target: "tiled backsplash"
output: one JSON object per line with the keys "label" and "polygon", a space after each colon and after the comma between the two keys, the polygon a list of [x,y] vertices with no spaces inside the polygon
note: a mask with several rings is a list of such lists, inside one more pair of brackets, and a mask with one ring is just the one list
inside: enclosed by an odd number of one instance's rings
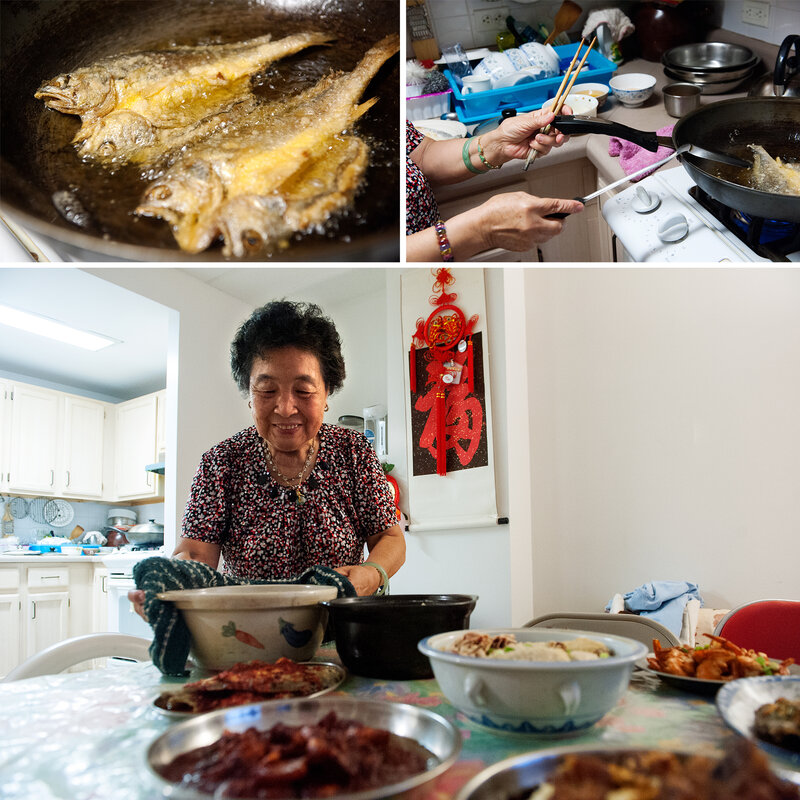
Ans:
{"label": "tiled backsplash", "polygon": [[[497,30],[505,29],[505,19],[509,14],[521,22],[534,26],[543,22],[550,28],[554,16],[561,4],[560,0],[538,0],[534,2],[516,2],[512,0],[425,0],[429,18],[440,49],[459,42],[466,49],[495,45]],[[767,28],[742,22],[743,0],[717,0],[715,15],[721,28],[754,39],[779,45],[786,35],[800,32],[800,0],[763,0],[769,7],[769,19]],[[601,8],[618,7],[633,17],[636,3],[604,0],[579,0],[583,13],[575,28],[579,33],[589,11]],[[413,52],[409,39],[408,52]]]}
{"label": "tiled backsplash", "polygon": [[160,523],[164,523],[164,502],[129,506],[123,503],[109,504],[86,502],[68,501],[75,512],[74,518],[68,525],[61,527],[37,523],[29,516],[14,520],[14,534],[19,540],[21,544],[30,544],[35,542],[52,531],[55,536],[68,538],[75,526],[80,525],[85,531],[94,530],[104,531],[108,513],[111,508],[126,508],[134,512],[139,523],[145,523],[152,519]]}

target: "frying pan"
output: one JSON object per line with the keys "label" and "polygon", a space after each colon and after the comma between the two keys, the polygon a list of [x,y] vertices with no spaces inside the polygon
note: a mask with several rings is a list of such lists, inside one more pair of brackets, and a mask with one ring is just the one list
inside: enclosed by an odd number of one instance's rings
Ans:
{"label": "frying pan", "polygon": [[[671,146],[675,149],[688,143],[753,162],[749,144],[761,144],[772,157],[791,162],[800,162],[800,98],[738,98],[705,105],[684,116],[674,126]],[[751,187],[749,170],[694,157],[690,152],[678,158],[692,178],[710,197],[730,207],[761,218],[800,222],[800,196],[766,192]],[[601,133],[633,142],[654,153],[661,143],[655,133],[641,131],[604,119],[577,118],[562,116],[555,119],[553,125],[565,133]]]}
{"label": "frying pan", "polygon": [[[266,98],[304,89],[334,69],[350,71],[373,43],[400,28],[398,0],[131,0],[4,0],[0,1],[3,133],[0,143],[0,210],[24,226],[39,233],[79,260],[221,261],[220,244],[197,256],[180,252],[166,221],[134,217],[132,213],[148,183],[136,167],[125,167],[113,174],[101,166],[81,163],[70,142],[81,123],[78,117],[51,111],[32,96],[43,80],[104,57],[177,45],[235,42],[271,33],[274,39],[304,30],[324,30],[337,38],[332,46],[312,48],[270,65],[256,92]],[[351,208],[327,233],[306,235],[274,258],[281,261],[399,260],[399,57],[388,61],[365,91],[364,98],[379,96],[379,102],[357,122],[357,130],[372,150],[364,185]],[[73,187],[84,210],[66,220],[53,205],[52,193]]]}

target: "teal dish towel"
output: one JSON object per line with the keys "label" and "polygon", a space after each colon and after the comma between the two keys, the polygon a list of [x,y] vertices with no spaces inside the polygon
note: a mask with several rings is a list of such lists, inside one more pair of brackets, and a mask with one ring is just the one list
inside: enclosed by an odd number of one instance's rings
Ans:
{"label": "teal dish towel", "polygon": [[137,588],[145,592],[144,610],[155,635],[149,651],[153,662],[163,674],[171,676],[185,676],[191,641],[189,631],[180,612],[173,603],[159,600],[156,594],[167,591],[251,584],[310,584],[336,587],[339,597],[357,596],[356,590],[348,579],[330,567],[314,566],[294,578],[282,580],[243,580],[224,575],[201,562],[160,557],[151,557],[134,564],[133,576]]}

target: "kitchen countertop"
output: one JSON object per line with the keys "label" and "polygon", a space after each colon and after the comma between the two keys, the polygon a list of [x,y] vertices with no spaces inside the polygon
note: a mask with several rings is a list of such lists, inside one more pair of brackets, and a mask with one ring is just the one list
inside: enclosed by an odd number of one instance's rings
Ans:
{"label": "kitchen countertop", "polygon": [[19,552],[6,552],[0,554],[0,563],[26,563],[32,565],[45,563],[49,564],[56,563],[102,563],[104,558],[109,554],[101,554],[89,556],[60,553],[43,553],[40,555],[32,555]]}

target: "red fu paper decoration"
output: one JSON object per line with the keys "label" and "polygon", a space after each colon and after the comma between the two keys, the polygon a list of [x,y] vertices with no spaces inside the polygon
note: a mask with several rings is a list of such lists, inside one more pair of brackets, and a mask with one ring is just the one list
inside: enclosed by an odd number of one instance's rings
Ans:
{"label": "red fu paper decoration", "polygon": [[416,329],[411,342],[409,356],[409,380],[412,393],[417,392],[417,380],[415,351],[418,346],[428,346],[426,358],[437,363],[428,369],[427,383],[436,382],[436,399],[433,410],[435,417],[437,474],[446,475],[448,446],[446,433],[447,397],[448,388],[462,380],[466,381],[469,392],[474,393],[474,369],[472,347],[472,332],[479,316],[474,315],[467,321],[463,312],[455,303],[458,294],[447,291],[455,281],[448,267],[443,267],[434,271],[433,295],[428,300],[435,307],[427,319],[419,318],[416,323]]}

